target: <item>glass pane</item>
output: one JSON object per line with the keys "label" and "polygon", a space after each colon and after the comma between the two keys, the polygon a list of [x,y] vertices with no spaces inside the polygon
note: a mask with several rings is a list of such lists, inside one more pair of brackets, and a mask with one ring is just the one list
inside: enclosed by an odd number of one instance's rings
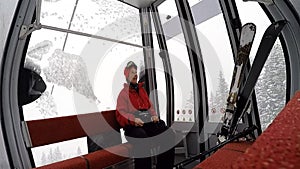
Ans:
{"label": "glass pane", "polygon": [[[91,100],[103,103],[99,105],[101,110],[114,109],[115,105],[111,95],[112,90],[101,91],[102,95],[98,96],[99,94],[93,92],[93,82],[99,67],[103,65],[104,58],[109,57],[113,55],[114,59],[118,56],[126,58],[142,50],[135,47],[117,44],[112,42],[94,39],[68,33],[67,37],[65,33],[41,29],[32,33],[26,58],[25,67],[34,67],[41,75],[47,83],[47,90],[39,100],[28,105],[23,106],[24,112],[25,120],[29,120],[69,115],[97,111],[97,106],[88,104]],[[98,0],[100,1],[89,0],[91,1],[78,1],[73,21],[71,25],[71,29],[92,33],[97,33],[97,35],[123,40],[137,44],[142,42],[140,33],[139,10],[117,1]],[[51,20],[62,19],[54,17],[59,13],[67,15],[68,11],[58,7],[61,5],[60,1],[46,1],[42,7],[43,18]],[[85,108],[79,107],[73,102],[77,102],[81,103],[84,102]],[[82,25],[87,25],[87,21],[90,27],[82,27]],[[144,56],[141,52],[138,56]],[[46,14],[51,11],[55,13]],[[57,27],[62,25],[53,25]],[[57,6],[54,11],[52,9]],[[48,106],[40,106],[44,104]],[[73,6],[69,3],[68,6]]]}
{"label": "glass pane", "polygon": [[70,50],[66,52],[62,50],[65,33],[47,30],[41,30],[33,32],[26,55],[24,67],[34,70],[43,78],[47,86],[46,90],[38,100],[24,106],[23,107],[24,116],[25,120],[31,120],[55,117],[71,115],[96,111],[98,109],[89,109],[83,110],[75,109],[74,104],[74,94],[78,93],[83,96],[87,100],[97,101],[97,99],[93,92],[93,90],[90,79],[89,80],[87,65],[82,56],[76,55]]}
{"label": "glass pane", "polygon": [[[226,101],[228,96],[229,86],[231,82],[232,74],[234,66],[233,56],[230,43],[228,36],[227,30],[222,13],[219,13],[205,21],[197,25],[196,24],[197,33],[200,45],[204,63],[205,67],[205,73],[206,77],[207,85],[209,116],[209,122],[221,122],[226,105]],[[194,17],[200,16],[202,15],[195,15]]]}
{"label": "glass pane", "polygon": [[[257,104],[260,116],[262,130],[265,130],[285,105],[286,97],[286,65],[282,48],[281,42],[277,39],[268,58],[260,75],[257,83],[255,87],[256,94],[257,100]],[[267,16],[263,11],[258,3],[250,2],[246,3],[241,1],[236,1],[241,20],[243,24],[247,22],[251,22],[255,23],[257,27],[257,31],[253,46],[251,51],[250,58],[251,64],[253,61],[256,53],[264,32],[271,23]],[[251,15],[248,14],[251,13]]]}
{"label": "glass pane", "polygon": [[76,139],[59,143],[33,148],[32,151],[34,159],[37,168],[38,167],[42,166],[56,162],[61,161],[89,153],[86,146],[80,146],[86,144],[86,138],[78,138],[80,139]]}
{"label": "glass pane", "polygon": [[[194,101],[192,73],[191,72],[189,57],[183,35],[184,34],[180,33],[175,36],[171,34],[170,30],[165,25],[173,21],[167,21],[163,26],[165,37],[167,37],[167,45],[171,63],[174,83],[174,106],[175,110],[174,115],[174,120],[182,122],[194,122],[195,119],[194,114]],[[175,1],[171,0],[167,0],[158,7],[161,20],[165,19],[164,18],[164,14],[170,14],[174,16],[178,15],[176,6]],[[179,32],[182,32],[179,22],[177,22],[176,27],[172,27],[175,29],[180,29]]]}
{"label": "glass pane", "polygon": [[152,14],[150,14],[152,30],[153,45],[154,55],[155,66],[156,76],[157,90],[159,107],[160,119],[161,119],[166,122],[167,122],[167,111],[166,106],[167,102],[166,85],[165,73],[162,60],[159,54],[160,50],[156,33],[152,16]]}
{"label": "glass pane", "polygon": [[[125,81],[123,71],[126,64],[130,59],[138,65],[138,71],[141,71],[144,66],[143,50],[139,48],[107,41],[70,34],[42,29],[32,33],[27,52],[24,67],[35,71],[42,77],[46,84],[47,88],[40,98],[33,102],[23,106],[24,117],[25,121],[96,112],[115,109],[117,97]],[[71,25],[71,29],[99,35],[138,44],[142,43],[140,32],[139,14],[139,10],[135,8],[129,7],[123,3],[116,1],[100,0],[102,1],[89,0],[91,1],[79,1],[75,12],[74,19]],[[35,162],[38,166],[73,157],[70,155],[64,155],[64,144],[71,146],[70,150],[86,153],[86,138],[82,138],[81,141],[71,141],[67,143],[59,143],[41,148],[36,148],[32,149]],[[60,27],[67,29],[71,16],[72,11],[66,10],[65,6],[73,7],[76,1],[70,1],[69,4],[64,3],[64,8],[60,8],[61,1],[48,1],[43,4],[42,9],[43,17],[42,24]],[[58,157],[52,157],[51,150],[54,155],[56,151]],[[75,156],[79,154],[72,153]]]}
{"label": "glass pane", "polygon": [[160,51],[157,38],[156,33],[154,28],[152,28],[153,34],[152,33],[153,37],[154,52],[155,66],[156,75],[157,85],[157,90],[159,106],[160,117],[163,121],[167,122],[166,116],[167,111],[166,107],[167,101],[166,88],[166,84],[165,73],[162,60],[159,54]]}
{"label": "glass pane", "polygon": [[68,28],[72,15],[76,0],[64,0],[56,1],[42,0],[41,12],[41,16],[40,21],[43,25],[46,25],[58,27],[66,29]]}
{"label": "glass pane", "polygon": [[265,130],[272,122],[281,110],[284,108],[286,99],[286,67],[283,50],[280,42],[279,38],[274,45],[270,54],[260,75],[257,83],[255,87],[256,94],[259,113],[261,122],[262,130]]}
{"label": "glass pane", "polygon": [[189,59],[186,47],[186,45],[183,41],[183,34],[181,34],[167,41],[168,50],[169,52],[172,69],[173,73],[174,87],[174,102],[175,106],[174,109],[176,112],[174,116],[174,121],[190,122],[194,122],[194,101],[192,73],[191,71]]}
{"label": "glass pane", "polygon": [[[49,118],[72,115],[79,113],[88,113],[97,111],[97,109],[90,108],[80,109],[78,107],[74,106],[76,101],[75,96],[80,97],[86,102],[92,102],[91,105],[95,104],[96,98],[91,87],[91,84],[88,78],[86,65],[81,56],[73,54],[71,50],[67,52],[62,50],[63,43],[66,35],[65,33],[47,30],[39,30],[32,33],[26,56],[24,67],[33,70],[41,76],[47,85],[46,91],[42,94],[40,98],[33,102],[22,107],[25,121],[32,120]],[[86,138],[82,138],[81,141],[72,141],[65,143],[59,143],[52,145],[34,148],[32,152],[36,166],[40,166],[59,161],[87,153]],[[83,153],[81,154],[77,154],[72,150]],[[64,149],[69,146],[69,149]]]}
{"label": "glass pane", "polygon": [[[38,100],[29,104],[23,106],[24,120],[33,120],[38,119],[49,118],[59,116],[64,116],[59,112],[73,112],[71,111],[61,111],[56,108],[59,107],[71,107],[73,106],[64,106],[69,104],[65,101],[63,106],[57,106],[63,102],[59,101],[55,101],[51,93],[52,87],[55,84],[50,83],[46,80],[47,78],[43,68],[47,68],[49,64],[48,58],[52,57],[56,49],[61,49],[63,44],[63,40],[66,34],[54,31],[44,30],[34,31],[31,37],[27,51],[24,67],[34,70],[42,77],[45,82],[47,86],[46,90]],[[68,93],[64,98],[68,97]]]}
{"label": "glass pane", "polygon": [[[135,8],[124,3],[120,2],[116,0],[80,0],[75,12],[74,18],[71,25],[71,30],[73,30],[97,35],[102,36],[133,43],[137,44],[142,45],[139,10]],[[71,41],[73,43],[77,41]],[[77,43],[81,43],[78,40]]]}

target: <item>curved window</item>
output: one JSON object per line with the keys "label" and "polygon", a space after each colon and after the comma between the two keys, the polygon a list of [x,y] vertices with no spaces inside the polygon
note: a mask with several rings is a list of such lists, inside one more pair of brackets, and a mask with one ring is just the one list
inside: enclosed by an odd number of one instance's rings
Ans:
{"label": "curved window", "polygon": [[[262,130],[265,130],[285,105],[286,98],[286,65],[283,51],[281,42],[277,39],[270,53],[256,84],[255,88],[257,100],[257,104],[259,112]],[[267,16],[261,8],[258,3],[254,2],[248,2],[236,1],[237,7],[241,18],[242,24],[249,22],[256,24],[257,30],[256,35],[253,46],[251,50],[250,59],[251,63],[252,63],[256,53],[264,32],[271,23]]]}
{"label": "curved window", "polygon": [[[167,103],[166,84],[165,73],[163,63],[161,58],[159,54],[160,51],[158,41],[155,30],[154,25],[155,24],[152,24],[152,30],[153,46],[154,54],[155,66],[156,76],[157,90],[159,106],[160,119],[161,119],[166,122],[167,120],[166,115],[167,117],[167,113],[166,104]],[[151,23],[153,23],[154,23],[152,17],[151,15]]]}
{"label": "curved window", "polygon": [[[216,1],[203,0],[197,4],[192,7],[193,15],[203,59],[205,67],[205,73],[207,85],[208,103],[208,121],[217,123],[221,122],[224,115],[229,89],[229,86],[231,82],[232,74],[234,66],[233,56],[226,26],[220,6],[218,2]],[[208,11],[205,9],[211,9]]]}
{"label": "curved window", "polygon": [[174,121],[179,122],[194,122],[195,120],[194,106],[193,79],[190,64],[190,62],[187,50],[179,20],[178,15],[177,8],[174,0],[165,0],[158,8],[161,22],[162,22],[168,50],[172,69],[174,85]]}
{"label": "curved window", "polygon": [[255,88],[257,99],[258,108],[261,122],[262,130],[265,130],[272,122],[281,110],[284,108],[286,100],[286,67],[283,50],[281,44],[279,40],[277,40],[272,49],[257,82]]}
{"label": "curved window", "polygon": [[[125,82],[123,71],[126,64],[130,59],[138,65],[139,69],[144,67],[144,60],[142,48],[98,39],[51,30],[41,29],[33,32],[28,47],[25,60],[24,67],[34,70],[42,77],[46,84],[47,88],[40,98],[29,104],[22,106],[25,121],[57,117],[96,112],[115,109],[117,97]],[[139,10],[121,2],[108,0],[85,0],[55,1],[43,0],[41,10],[41,24],[76,31],[82,33],[86,33],[140,45],[142,44]],[[86,138],[77,138],[79,139],[33,148],[32,151],[35,163],[37,167],[87,153]]]}

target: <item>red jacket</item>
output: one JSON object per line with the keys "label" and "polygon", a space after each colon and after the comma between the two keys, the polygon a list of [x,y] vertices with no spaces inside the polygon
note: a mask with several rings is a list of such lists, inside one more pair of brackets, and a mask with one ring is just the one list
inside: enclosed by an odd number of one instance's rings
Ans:
{"label": "red jacket", "polygon": [[116,116],[117,120],[121,127],[124,127],[128,125],[134,125],[135,123],[134,121],[135,117],[134,113],[139,110],[142,109],[148,109],[148,110],[152,116],[153,116],[157,115],[147,94],[147,93],[143,87],[143,83],[138,83],[139,89],[139,93],[137,93],[135,89],[129,87],[129,84],[124,83],[124,87],[119,94],[117,101],[116,114]]}

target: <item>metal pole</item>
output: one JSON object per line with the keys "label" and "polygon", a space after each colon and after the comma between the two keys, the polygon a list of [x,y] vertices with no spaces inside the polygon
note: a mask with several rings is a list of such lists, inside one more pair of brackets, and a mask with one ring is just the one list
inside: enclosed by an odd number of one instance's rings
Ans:
{"label": "metal pole", "polygon": [[111,38],[104,37],[96,35],[94,35],[86,33],[75,31],[70,30],[56,27],[44,25],[40,25],[41,28],[57,31],[68,33],[74,34],[82,36],[91,37],[91,38],[100,39],[104,40],[118,43],[127,45],[141,48],[148,48],[145,46],[143,46],[127,42],[113,39]]}
{"label": "metal pole", "polygon": [[[74,8],[72,14],[69,25],[68,26],[68,30],[70,30],[72,21],[73,21],[74,16],[77,6],[79,0],[76,0]],[[63,46],[62,51],[64,51],[67,39],[68,39],[68,35],[69,35],[67,32]]]}

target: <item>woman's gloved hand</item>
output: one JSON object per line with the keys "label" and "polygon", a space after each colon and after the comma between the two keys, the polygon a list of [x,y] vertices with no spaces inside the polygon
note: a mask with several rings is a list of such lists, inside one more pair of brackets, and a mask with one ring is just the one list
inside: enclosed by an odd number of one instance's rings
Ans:
{"label": "woman's gloved hand", "polygon": [[159,120],[158,116],[152,116],[151,119],[154,123],[159,122]]}
{"label": "woman's gloved hand", "polygon": [[144,124],[144,122],[139,118],[135,118],[134,123],[135,121],[135,126],[141,126],[141,128]]}

